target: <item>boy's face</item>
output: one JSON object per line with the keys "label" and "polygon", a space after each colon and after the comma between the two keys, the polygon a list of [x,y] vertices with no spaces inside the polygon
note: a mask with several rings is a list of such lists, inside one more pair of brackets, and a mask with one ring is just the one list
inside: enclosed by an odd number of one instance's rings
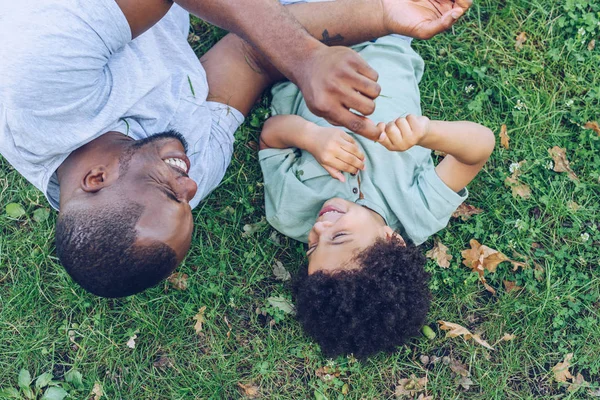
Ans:
{"label": "boy's face", "polygon": [[309,249],[307,255],[309,260],[308,275],[319,271],[330,272],[358,268],[358,264],[349,262],[355,255],[371,245],[379,238],[391,237],[394,233],[393,229],[386,225],[384,220],[380,215],[365,207],[339,198],[334,198],[327,201],[319,212],[315,223],[308,236]]}

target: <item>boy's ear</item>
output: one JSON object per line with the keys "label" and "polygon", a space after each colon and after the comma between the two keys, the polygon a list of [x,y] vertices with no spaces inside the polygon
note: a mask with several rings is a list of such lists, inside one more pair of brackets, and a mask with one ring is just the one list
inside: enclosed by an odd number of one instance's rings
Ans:
{"label": "boy's ear", "polygon": [[406,244],[404,240],[400,234],[392,229],[391,227],[387,226],[385,226],[384,229],[387,239],[389,240],[393,237],[397,238],[402,246],[406,246]]}

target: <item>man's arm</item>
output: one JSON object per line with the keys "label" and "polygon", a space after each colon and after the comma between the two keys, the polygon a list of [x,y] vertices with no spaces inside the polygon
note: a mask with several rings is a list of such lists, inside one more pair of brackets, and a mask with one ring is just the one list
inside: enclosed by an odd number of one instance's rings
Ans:
{"label": "man's arm", "polygon": [[[190,12],[240,35],[261,51],[276,68],[300,87],[310,110],[337,125],[341,125],[367,137],[375,138],[379,133],[371,121],[349,111],[353,109],[365,115],[371,114],[375,108],[373,100],[379,93],[380,89],[376,82],[377,75],[360,56],[348,49],[331,49],[309,35],[293,15],[274,0],[175,0]],[[427,37],[446,29],[468,8],[471,0],[382,0],[378,1],[358,0],[340,0],[332,2],[306,4],[293,6],[307,9],[315,15],[320,12],[329,19],[340,8],[346,8],[347,23],[358,18],[364,20],[379,19],[379,27],[374,29],[370,38],[393,32],[417,36],[422,31],[426,33],[420,36]],[[116,0],[129,22],[134,36],[138,35],[157,21],[165,14],[172,0]],[[318,37],[338,38],[337,34],[321,30]],[[468,4],[459,10],[447,11],[456,4]],[[365,12],[357,7],[368,7]],[[321,11],[312,7],[321,6]]]}

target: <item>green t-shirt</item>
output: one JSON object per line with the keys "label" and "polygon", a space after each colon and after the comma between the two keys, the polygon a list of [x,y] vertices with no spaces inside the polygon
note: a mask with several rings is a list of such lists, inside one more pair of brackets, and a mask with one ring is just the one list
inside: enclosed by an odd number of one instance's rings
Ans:
{"label": "green t-shirt", "polygon": [[[339,197],[367,207],[381,215],[388,225],[418,245],[424,242],[428,237],[446,226],[452,213],[466,198],[468,194],[465,188],[459,195],[444,184],[435,172],[430,150],[416,146],[404,152],[390,152],[381,145],[351,132],[366,156],[366,169],[353,176],[345,172],[346,180],[345,184],[332,178],[310,153],[297,149],[267,149],[259,152],[259,159],[264,178],[266,218],[273,227],[285,235],[304,242],[324,202],[334,197]],[[376,101],[376,111],[369,117],[376,122],[387,122],[408,114],[421,115],[420,100],[418,85],[423,73],[423,60],[410,46],[410,41],[403,37],[387,36],[376,41],[364,43],[353,48],[379,73],[379,82],[382,88],[381,95]],[[321,126],[332,126],[310,112],[298,88],[289,82],[273,87],[272,113],[298,115]]]}

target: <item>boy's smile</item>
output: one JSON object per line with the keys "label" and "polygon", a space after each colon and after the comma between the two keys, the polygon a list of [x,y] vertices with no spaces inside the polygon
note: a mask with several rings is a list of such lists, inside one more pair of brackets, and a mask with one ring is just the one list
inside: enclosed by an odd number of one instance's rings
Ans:
{"label": "boy's smile", "polygon": [[377,238],[382,238],[393,235],[394,231],[388,226],[380,215],[367,208],[340,198],[334,198],[327,201],[319,212],[315,223],[308,236],[309,249],[307,253],[309,260],[308,271],[309,275],[317,271],[332,272],[343,269],[353,269],[359,267],[351,262],[356,254],[373,244]]}

